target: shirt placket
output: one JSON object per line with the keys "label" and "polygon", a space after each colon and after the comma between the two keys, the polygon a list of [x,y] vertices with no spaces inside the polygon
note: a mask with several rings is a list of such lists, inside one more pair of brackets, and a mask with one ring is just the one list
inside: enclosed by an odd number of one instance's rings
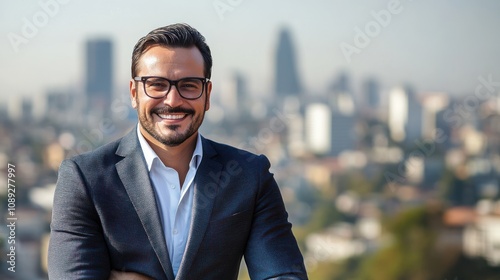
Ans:
{"label": "shirt placket", "polygon": [[189,203],[188,199],[190,199],[188,194],[189,188],[192,182],[193,178],[193,172],[195,172],[194,163],[194,159],[193,158],[186,176],[186,180],[182,188],[178,187],[176,188],[177,192],[176,193],[180,195],[177,206],[175,210],[175,214],[172,235],[172,239],[175,249],[175,253],[177,257],[181,258],[183,253],[182,247],[184,249],[187,238],[187,236],[179,234],[179,231],[186,231],[189,225],[190,216],[186,214],[189,212],[188,209],[185,209]]}
{"label": "shirt placket", "polygon": [[[170,199],[169,200],[170,202],[168,206],[169,208],[169,227],[171,239],[171,257],[173,257],[172,262],[175,258],[179,253],[178,252],[179,250],[177,241],[178,239],[179,230],[178,226],[176,222],[176,218],[178,210],[178,202],[180,198],[180,191],[177,183],[167,179],[167,185]],[[176,172],[171,169],[166,169],[170,174],[166,178],[175,178]]]}

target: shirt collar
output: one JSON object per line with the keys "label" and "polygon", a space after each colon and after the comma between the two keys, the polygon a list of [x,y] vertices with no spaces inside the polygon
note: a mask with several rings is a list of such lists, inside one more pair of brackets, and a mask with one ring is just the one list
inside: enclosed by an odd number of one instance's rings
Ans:
{"label": "shirt collar", "polygon": [[[140,131],[139,124],[137,126],[137,133],[141,149],[145,158],[147,165],[148,171],[151,171],[152,166],[155,158],[161,162],[159,158],[144,137]],[[190,163],[190,168],[194,168],[197,169],[202,160],[203,150],[201,136],[198,132],[196,145]]]}

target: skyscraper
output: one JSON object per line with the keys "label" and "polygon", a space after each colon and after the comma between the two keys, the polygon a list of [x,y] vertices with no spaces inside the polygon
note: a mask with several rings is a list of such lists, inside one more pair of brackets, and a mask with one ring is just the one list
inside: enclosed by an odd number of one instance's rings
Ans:
{"label": "skyscraper", "polygon": [[363,82],[363,94],[362,99],[367,107],[371,109],[375,109],[379,107],[380,103],[380,87],[378,81],[374,78],[369,78]]}
{"label": "skyscraper", "polygon": [[289,30],[285,28],[280,31],[278,45],[276,53],[276,61],[275,84],[275,92],[281,97],[297,95],[302,92],[302,87],[297,67],[295,51]]}
{"label": "skyscraper", "polygon": [[357,141],[355,132],[356,118],[351,114],[340,111],[338,112],[333,112],[332,116],[331,125],[331,149],[330,154],[333,156],[339,156],[342,152],[350,150],[355,150]]}
{"label": "skyscraper", "polygon": [[365,118],[370,119],[375,119],[379,118],[382,112],[381,107],[380,86],[378,82],[375,78],[370,77],[365,80],[362,85],[362,89],[359,101],[361,108],[360,112]]}
{"label": "skyscraper", "polygon": [[229,119],[236,120],[245,114],[249,113],[249,109],[246,102],[248,97],[247,92],[246,86],[246,82],[243,74],[239,72],[234,71],[231,76],[226,79],[221,83],[220,90],[220,102],[223,107],[224,111],[224,116]]}
{"label": "skyscraper", "polygon": [[408,121],[408,95],[404,88],[398,87],[391,90],[389,94],[388,120],[388,124],[391,138],[395,141],[399,142],[403,141],[406,137],[406,133],[405,129]]}
{"label": "skyscraper", "polygon": [[415,140],[422,138],[422,131],[423,113],[422,106],[411,86],[405,86],[393,89],[389,94],[388,123],[391,135],[391,137],[394,141],[401,142],[405,141],[405,144],[413,145]]}
{"label": "skyscraper", "polygon": [[328,97],[329,103],[332,108],[334,112],[340,112],[346,115],[352,115],[356,110],[355,106],[356,106],[352,89],[351,88],[349,75],[346,71],[342,71],[332,82],[328,89]]}
{"label": "skyscraper", "polygon": [[332,111],[330,107],[323,103],[312,103],[307,105],[305,112],[305,136],[308,149],[315,154],[321,155],[325,155],[331,152],[332,146]]}
{"label": "skyscraper", "polygon": [[94,39],[86,41],[86,80],[85,85],[87,100],[88,111],[98,112],[103,113],[110,106],[113,89],[113,75],[112,42],[108,39]]}
{"label": "skyscraper", "polygon": [[407,94],[407,101],[408,111],[407,124],[405,128],[406,139],[406,144],[413,145],[415,140],[422,138],[423,112],[422,105],[417,96],[415,90],[410,85],[405,86],[405,90]]}

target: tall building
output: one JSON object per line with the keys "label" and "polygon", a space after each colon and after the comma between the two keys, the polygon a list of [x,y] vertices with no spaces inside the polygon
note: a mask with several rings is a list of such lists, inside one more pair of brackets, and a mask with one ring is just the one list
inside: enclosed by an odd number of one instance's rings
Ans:
{"label": "tall building", "polygon": [[363,94],[362,99],[364,102],[364,104],[367,108],[372,109],[378,109],[380,106],[380,86],[378,82],[375,78],[369,78],[363,82]]}
{"label": "tall building", "polygon": [[379,84],[377,80],[373,78],[369,78],[371,79],[366,80],[364,84],[364,88],[368,105],[373,108],[377,108],[380,104],[380,88]]}
{"label": "tall building", "polygon": [[315,154],[323,155],[327,154],[331,152],[332,140],[332,123],[332,113],[330,107],[322,103],[313,103],[308,105],[307,106],[305,112],[305,132],[306,142],[309,150]]}
{"label": "tall building", "polygon": [[94,113],[103,113],[107,111],[110,105],[113,91],[113,57],[112,42],[108,39],[91,39],[86,42],[86,76],[85,85],[87,101],[87,108]]}
{"label": "tall building", "polygon": [[33,100],[26,97],[27,98],[23,98],[21,105],[22,117],[23,121],[32,121],[33,119]]}
{"label": "tall building", "polygon": [[404,88],[399,87],[391,90],[389,94],[388,115],[388,124],[391,138],[395,141],[399,142],[403,141],[406,137],[406,133],[405,129],[407,124],[408,116],[408,96]]}
{"label": "tall building", "polygon": [[248,101],[247,99],[248,97],[247,83],[245,77],[242,73],[236,71],[233,75],[233,80],[236,100],[236,104],[235,108],[238,112],[237,111],[237,115],[241,117],[243,115],[248,113],[248,106],[246,105]]}
{"label": "tall building", "polygon": [[408,112],[407,119],[407,124],[405,130],[406,137],[405,141],[407,145],[413,145],[416,140],[420,139],[423,135],[423,110],[421,102],[418,98],[414,89],[410,86],[406,86],[405,91],[407,95],[407,102],[408,100],[407,107]]}
{"label": "tall building", "polygon": [[414,142],[422,138],[423,134],[423,111],[421,102],[417,97],[414,90],[409,86],[395,88],[389,92],[388,122],[391,137],[394,141],[403,142],[408,145],[414,145]]}
{"label": "tall building", "polygon": [[306,145],[309,151],[317,155],[339,156],[342,152],[356,150],[356,144],[355,126],[356,122],[355,116],[341,111],[335,111],[324,102],[308,104],[305,109],[305,128],[304,132]]}
{"label": "tall building", "polygon": [[342,71],[337,78],[333,80],[328,89],[328,97],[330,105],[334,112],[340,112],[343,114],[352,115],[356,110],[355,106],[356,106],[354,97],[353,92],[350,85],[350,78],[348,72]]}
{"label": "tall building", "polygon": [[[438,118],[443,116],[438,113],[445,109],[449,104],[449,94],[442,92],[431,92],[425,94],[422,99],[422,137],[425,139],[429,139],[434,140],[437,129],[443,129],[438,126],[443,126],[443,120]],[[441,130],[441,133],[444,133],[444,130]]]}
{"label": "tall building", "polygon": [[244,115],[249,113],[247,99],[248,97],[246,81],[243,75],[240,72],[234,71],[230,77],[224,79],[220,87],[221,92],[219,96],[219,101],[223,108],[224,112],[224,116],[230,120],[236,120]]}
{"label": "tall building", "polygon": [[302,92],[302,88],[296,60],[296,55],[290,33],[287,28],[280,31],[278,45],[276,53],[276,61],[275,84],[275,91],[279,97],[283,97],[297,95]]}
{"label": "tall building", "polygon": [[363,81],[361,90],[359,95],[357,113],[363,116],[364,119],[369,120],[383,120],[384,111],[382,109],[381,94],[380,85],[378,81],[374,77],[369,77]]}
{"label": "tall building", "polygon": [[356,149],[357,141],[355,131],[356,120],[354,114],[340,111],[341,112],[334,112],[332,116],[331,127],[331,155],[336,156],[340,155],[343,151],[351,151]]}

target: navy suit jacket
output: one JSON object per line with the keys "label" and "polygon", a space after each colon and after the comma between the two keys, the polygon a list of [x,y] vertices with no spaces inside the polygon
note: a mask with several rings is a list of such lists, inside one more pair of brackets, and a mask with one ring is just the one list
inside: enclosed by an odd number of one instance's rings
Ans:
{"label": "navy suit jacket", "polygon": [[[111,270],[132,271],[157,279],[174,280],[154,189],[151,184],[143,154],[134,129],[123,138],[99,148],[92,152],[63,161],[60,167],[54,200],[49,248],[49,279],[108,279]],[[279,189],[269,169],[270,164],[265,156],[259,156],[202,138],[203,157],[193,183],[194,193],[192,219],[185,252],[176,279],[237,279],[240,263],[244,255],[251,279],[307,279],[302,257],[291,229]]]}

